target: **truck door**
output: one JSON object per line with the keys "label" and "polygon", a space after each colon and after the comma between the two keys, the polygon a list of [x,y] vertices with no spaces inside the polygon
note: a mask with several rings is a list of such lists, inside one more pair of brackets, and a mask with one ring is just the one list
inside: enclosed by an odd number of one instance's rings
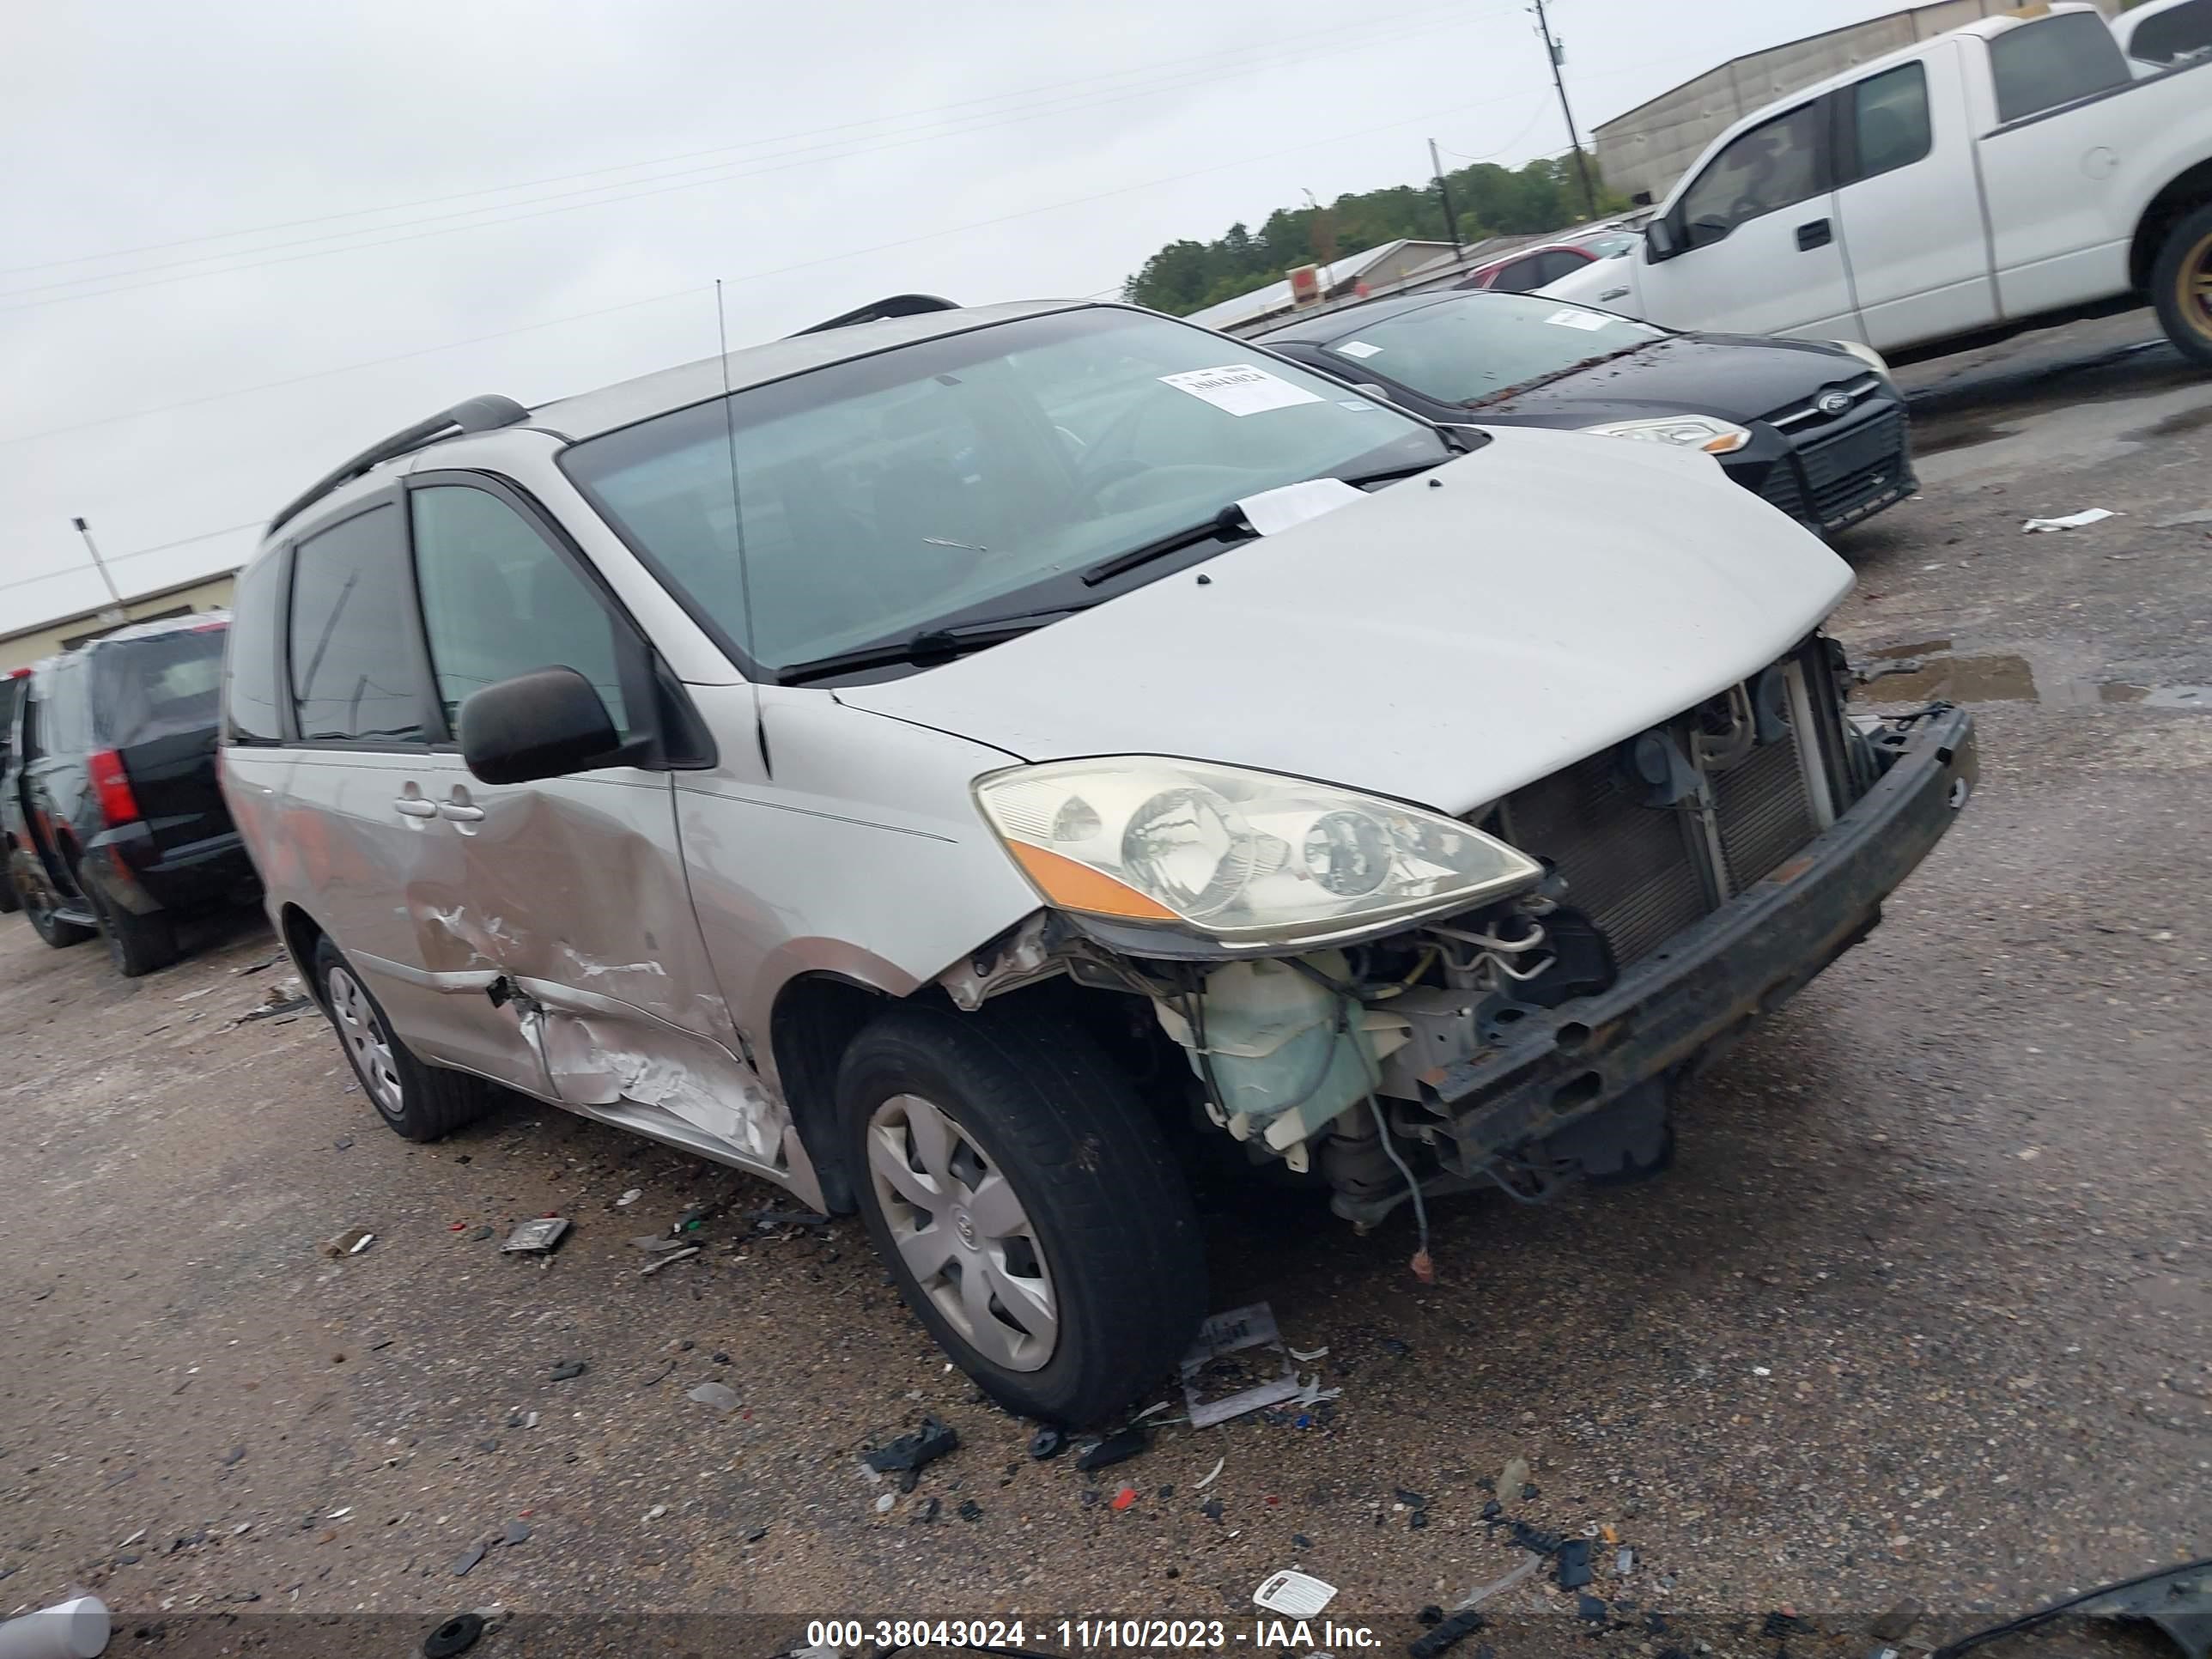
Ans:
{"label": "truck door", "polygon": [[1647,241],[1641,288],[1645,313],[1651,321],[1678,329],[1784,334],[1826,339],[1861,337],[1836,221],[1831,179],[1830,104],[1825,97],[1798,106],[1739,134],[1711,158],[1669,209],[1662,240]]}
{"label": "truck door", "polygon": [[1895,349],[1985,326],[1997,318],[1967,115],[1961,46],[1955,39],[1940,41],[1924,57],[1867,77],[1835,94],[1836,217],[1867,342],[1881,349]]}

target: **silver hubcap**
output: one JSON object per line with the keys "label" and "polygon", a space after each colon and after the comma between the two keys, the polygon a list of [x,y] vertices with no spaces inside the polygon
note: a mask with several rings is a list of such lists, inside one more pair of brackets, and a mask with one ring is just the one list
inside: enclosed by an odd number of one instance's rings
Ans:
{"label": "silver hubcap", "polygon": [[404,1096],[391,1043],[366,994],[347,969],[333,966],[327,976],[328,1000],[334,1022],[351,1061],[363,1085],[380,1109],[395,1117],[404,1109]]}
{"label": "silver hubcap", "polygon": [[1035,1231],[1010,1183],[958,1123],[939,1107],[915,1095],[899,1095],[880,1104],[869,1121],[867,1150],[871,1180],[896,1249],[924,1293],[964,1340],[991,1363],[1011,1370],[1036,1370],[1048,1363],[1056,1346],[1058,1322],[1051,1276]]}

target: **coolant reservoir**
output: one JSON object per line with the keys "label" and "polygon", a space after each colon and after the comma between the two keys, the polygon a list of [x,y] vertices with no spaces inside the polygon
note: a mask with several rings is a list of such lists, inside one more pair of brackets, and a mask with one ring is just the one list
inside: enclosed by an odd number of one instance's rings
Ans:
{"label": "coolant reservoir", "polygon": [[[1226,963],[1209,975],[1201,1001],[1206,1048],[1219,1103],[1235,1129],[1263,1131],[1289,1112],[1297,1119],[1284,1135],[1267,1134],[1270,1144],[1286,1145],[1334,1117],[1373,1091],[1380,1073],[1366,1030],[1366,1011],[1284,960],[1255,960]],[[1194,1072],[1205,1078],[1195,1034],[1176,1009],[1159,1001],[1155,1006],[1164,1028],[1188,1052]],[[1349,967],[1340,952],[1328,951],[1304,959],[1322,975],[1341,982],[1349,977]]]}

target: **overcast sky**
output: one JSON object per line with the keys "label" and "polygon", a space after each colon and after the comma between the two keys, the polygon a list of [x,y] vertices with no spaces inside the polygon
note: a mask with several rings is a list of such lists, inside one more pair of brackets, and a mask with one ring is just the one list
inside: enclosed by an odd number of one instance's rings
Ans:
{"label": "overcast sky", "polygon": [[[0,144],[11,157],[0,198],[0,629],[95,605],[104,597],[69,520],[84,514],[129,594],[242,561],[260,520],[347,453],[465,396],[495,391],[532,403],[713,353],[713,278],[726,280],[732,344],[769,337],[885,293],[921,289],[971,301],[1109,291],[1166,240],[1206,239],[1286,203],[1419,179],[1431,136],[1449,156],[1515,164],[1565,143],[1531,20],[1512,1],[1124,0],[1111,7],[872,0],[770,5],[682,0],[409,0],[44,5],[12,3],[0,69]],[[1732,55],[1893,9],[1888,0],[1555,0],[1571,92],[1586,128]]]}

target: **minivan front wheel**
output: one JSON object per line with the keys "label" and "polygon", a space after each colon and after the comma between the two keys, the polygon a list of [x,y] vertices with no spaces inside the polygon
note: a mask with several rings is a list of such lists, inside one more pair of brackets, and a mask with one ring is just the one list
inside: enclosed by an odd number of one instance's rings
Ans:
{"label": "minivan front wheel", "polygon": [[495,1086],[478,1079],[425,1064],[411,1054],[392,1031],[383,1010],[335,945],[325,937],[318,939],[312,963],[319,999],[362,1090],[388,1126],[408,1140],[425,1142],[441,1139],[487,1114],[500,1098]]}
{"label": "minivan front wheel", "polygon": [[845,1143],[863,1218],[908,1305],[947,1353],[993,1398],[1012,1412],[1057,1423],[1087,1425],[1111,1418],[1176,1366],[1205,1310],[1203,1249],[1192,1201],[1158,1126],[1088,1036],[1074,1025],[1026,1010],[1021,1018],[908,1006],[893,1009],[862,1032],[845,1054],[838,1084]]}

